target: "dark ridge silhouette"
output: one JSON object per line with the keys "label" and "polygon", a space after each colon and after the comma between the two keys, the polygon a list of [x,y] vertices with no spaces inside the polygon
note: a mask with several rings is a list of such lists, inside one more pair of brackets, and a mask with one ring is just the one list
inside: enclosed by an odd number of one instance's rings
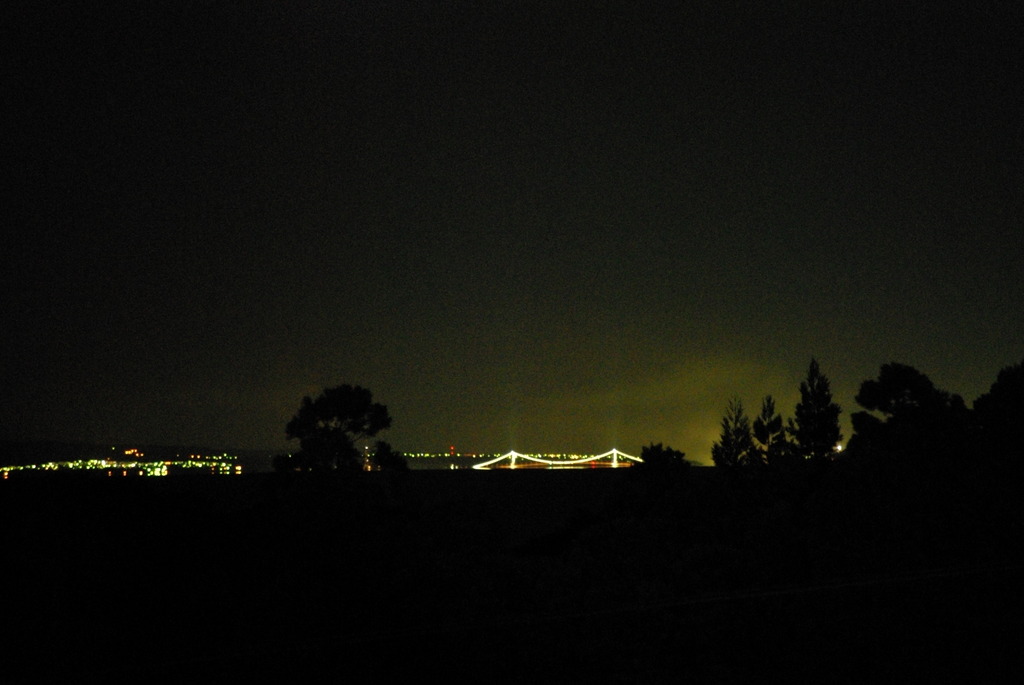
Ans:
{"label": "dark ridge silhouette", "polygon": [[[827,459],[806,458],[775,469],[770,458],[756,468],[688,468],[682,455],[659,443],[643,448],[651,463],[631,469],[487,471],[370,471],[354,477],[342,470],[253,474],[221,479],[12,480],[0,482],[5,569],[5,666],[49,683],[82,675],[118,680],[399,678],[413,665],[419,678],[459,676],[487,682],[680,682],[748,682],[768,672],[787,680],[845,682],[897,679],[990,680],[1014,667],[1024,608],[1018,585],[1024,566],[1024,507],[1010,473],[1019,468],[1019,448],[1008,439],[1021,406],[1020,367],[1009,367],[971,409],[909,367],[889,364],[857,394],[864,416],[846,451]],[[767,401],[753,427],[756,449],[779,430],[777,415]],[[949,441],[966,451],[951,454]]]}
{"label": "dark ridge silhouette", "polygon": [[[668,682],[686,676],[735,682],[752,678],[769,662],[779,674],[850,682],[887,673],[985,675],[1007,661],[1012,639],[999,625],[1019,625],[1022,606],[1015,588],[1021,560],[1005,531],[1005,506],[946,528],[970,503],[954,503],[955,515],[935,520],[897,486],[878,492],[879,481],[845,461],[836,464],[801,504],[776,492],[770,479],[733,481],[718,469],[689,469],[686,478],[649,479],[642,469],[520,472],[419,471],[391,481],[386,474],[263,474],[215,480],[202,490],[171,479],[104,480],[83,488],[79,482],[0,482],[0,506],[6,521],[18,521],[5,532],[11,592],[6,603],[6,639],[16,662],[26,660],[45,679],[85,670],[106,678],[192,677],[273,675],[278,678],[399,676],[398,661],[415,663],[421,675],[443,675],[456,665],[465,676],[511,683],[534,675],[555,683],[579,678]],[[967,633],[984,648],[970,654],[959,642]],[[61,659],[46,657],[58,645]]]}

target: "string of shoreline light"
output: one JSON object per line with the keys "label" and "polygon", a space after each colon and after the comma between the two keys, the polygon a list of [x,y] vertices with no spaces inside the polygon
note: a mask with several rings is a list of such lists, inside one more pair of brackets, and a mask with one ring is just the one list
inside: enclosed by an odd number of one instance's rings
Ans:
{"label": "string of shoreline light", "polygon": [[177,471],[204,470],[217,475],[237,475],[242,473],[242,466],[237,463],[237,457],[226,453],[218,455],[208,455],[190,454],[185,459],[165,460],[167,459],[144,460],[144,453],[135,448],[124,450],[123,458],[95,458],[45,462],[33,464],[0,466],[0,479],[6,479],[14,472],[54,472],[105,471],[108,476],[164,476]]}

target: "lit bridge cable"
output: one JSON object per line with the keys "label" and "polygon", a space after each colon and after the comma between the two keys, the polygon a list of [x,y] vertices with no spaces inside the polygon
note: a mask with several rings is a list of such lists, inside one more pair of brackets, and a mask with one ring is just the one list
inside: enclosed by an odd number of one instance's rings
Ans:
{"label": "lit bridge cable", "polygon": [[607,467],[615,468],[632,466],[643,461],[639,458],[625,453],[613,448],[613,449],[598,455],[568,455],[564,456],[527,454],[519,453],[513,450],[490,460],[475,465],[471,468],[480,470],[499,469],[532,468],[568,468]]}

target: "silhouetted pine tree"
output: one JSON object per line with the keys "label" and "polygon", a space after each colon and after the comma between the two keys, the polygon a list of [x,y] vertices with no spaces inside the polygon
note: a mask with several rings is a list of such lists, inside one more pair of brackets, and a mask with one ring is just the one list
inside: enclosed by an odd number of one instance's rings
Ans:
{"label": "silhouetted pine tree", "polygon": [[773,397],[769,394],[763,398],[761,413],[754,421],[752,431],[758,463],[765,464],[775,468],[785,467],[792,458],[792,450],[786,435],[782,417],[777,413]]}
{"label": "silhouetted pine tree", "polygon": [[726,413],[721,422],[721,433],[719,441],[715,442],[712,447],[712,460],[716,466],[725,467],[733,467],[749,463],[751,454],[754,450],[749,419],[745,414],[741,399],[735,398],[728,403]]}
{"label": "silhouetted pine tree", "polygon": [[796,455],[805,459],[820,460],[831,458],[842,436],[839,425],[840,406],[833,402],[828,378],[821,373],[817,362],[813,357],[810,363],[807,378],[800,386],[801,401],[795,407],[795,418],[789,421],[788,430],[793,440],[793,445]]}

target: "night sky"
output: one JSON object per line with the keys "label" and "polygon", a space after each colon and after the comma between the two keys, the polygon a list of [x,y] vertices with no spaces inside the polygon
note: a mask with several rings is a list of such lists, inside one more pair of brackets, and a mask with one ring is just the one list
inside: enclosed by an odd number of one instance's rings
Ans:
{"label": "night sky", "polygon": [[4,13],[3,188],[0,437],[286,449],[284,427],[304,396],[341,383],[362,384],[389,408],[394,426],[382,436],[400,450],[595,452],[662,442],[706,463],[728,399],[737,395],[755,415],[765,393],[790,417],[812,355],[832,382],[846,440],[857,387],[890,361],[908,363],[969,403],[988,389],[1000,369],[1024,359],[1024,127],[1024,11],[1012,2],[898,2],[882,9],[832,2],[695,2],[669,10],[616,2],[35,3]]}

